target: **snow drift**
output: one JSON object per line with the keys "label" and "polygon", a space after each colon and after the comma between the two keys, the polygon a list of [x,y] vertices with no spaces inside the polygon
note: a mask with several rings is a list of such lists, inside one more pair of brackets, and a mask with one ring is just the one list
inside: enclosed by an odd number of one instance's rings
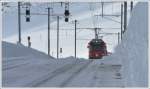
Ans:
{"label": "snow drift", "polygon": [[37,57],[42,57],[53,58],[53,57],[46,55],[48,54],[43,53],[31,48],[26,47],[23,45],[19,43],[16,44],[10,43],[3,41],[2,44],[2,53],[3,51],[2,56],[3,58],[18,57],[32,56]]}
{"label": "snow drift", "polygon": [[[23,46],[25,45],[19,44],[14,44],[6,42],[2,42],[2,53],[3,51],[2,58],[2,86],[5,87],[18,87],[28,86],[37,80],[39,81],[39,77],[40,78],[44,79],[47,78],[47,75],[52,74],[56,72],[58,72],[58,74],[66,70],[71,68],[71,66],[77,63],[78,65],[78,62],[81,66],[84,62],[89,60],[84,60],[76,59],[76,60],[72,58],[62,59],[57,60],[54,58],[45,54],[45,53],[40,52],[34,49]],[[54,71],[57,70],[59,71]],[[64,68],[66,69],[63,69]]]}
{"label": "snow drift", "polygon": [[137,4],[133,10],[126,33],[124,35],[124,39],[123,37],[122,43],[120,47],[118,47],[118,50],[121,49],[120,51],[120,55],[122,60],[123,68],[123,74],[125,78],[126,84],[126,86],[141,87],[147,87],[148,85],[148,3],[146,2],[141,2]]}
{"label": "snow drift", "polygon": [[122,42],[115,48],[115,53],[112,55],[108,57],[106,57],[101,61],[100,62],[115,64],[121,64],[122,66],[122,75],[124,79],[125,86],[130,87],[147,87],[148,85],[148,3],[146,2],[139,2],[134,8],[131,14],[131,15],[127,29],[123,36]]}

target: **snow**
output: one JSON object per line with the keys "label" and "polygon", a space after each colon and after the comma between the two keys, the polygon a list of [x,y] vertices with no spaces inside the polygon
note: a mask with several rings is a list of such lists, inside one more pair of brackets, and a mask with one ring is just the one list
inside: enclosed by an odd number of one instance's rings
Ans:
{"label": "snow", "polygon": [[57,71],[55,72],[59,74],[62,70],[64,67],[66,70],[72,68],[70,67],[76,63],[80,62],[81,64],[79,65],[81,65],[83,60],[79,60],[79,59],[74,60],[73,57],[69,57],[64,60],[65,59],[61,59],[57,60],[52,57],[46,55],[46,54],[33,49],[29,48],[26,47],[21,44],[16,44],[16,45],[11,43],[3,42],[2,41],[3,58],[2,62],[3,62],[2,68],[3,72],[3,86],[11,87],[16,86],[24,86],[31,85],[27,83],[29,83],[33,82],[34,79],[38,79],[40,77],[44,78],[43,76],[49,75],[49,73]]}
{"label": "snow", "polygon": [[[148,3],[144,2],[140,2],[135,6],[131,15],[127,29],[123,36],[121,43],[115,48],[115,52],[111,55],[107,56],[100,60],[87,60],[83,58],[79,58],[75,59],[71,54],[66,58],[63,57],[59,59],[46,55],[46,53],[41,52],[32,48],[29,48],[22,44],[17,43],[17,44],[5,42],[2,42],[2,53],[3,51],[2,58],[2,86],[5,87],[147,87],[148,85],[148,18]],[[46,38],[40,38],[35,40],[38,41],[34,43],[35,46],[40,43],[42,43],[37,40]],[[66,47],[72,43],[72,39],[64,41],[70,43]],[[42,33],[42,31],[36,31],[40,34],[45,34],[46,31]],[[31,34],[29,35],[35,36],[34,38],[39,35]],[[81,51],[79,55],[85,55]],[[69,49],[65,51],[70,52]],[[45,45],[39,47],[45,47]],[[82,50],[84,49],[79,49]]]}
{"label": "snow", "polygon": [[122,76],[124,77],[124,85],[130,87],[147,87],[148,85],[148,18],[148,3],[146,2],[139,2],[134,8],[129,21],[129,26],[128,24],[127,30],[123,36],[122,42],[115,48],[115,51],[113,55],[104,58],[103,61],[108,64],[112,63],[113,64],[118,64],[122,65],[123,68],[122,69],[120,72],[122,72]]}
{"label": "snow", "polygon": [[[2,70],[2,86],[5,87],[86,87],[101,86],[105,87],[118,86],[122,87],[123,86],[120,81],[121,81],[121,79],[117,79],[116,74],[121,67],[120,65],[115,67],[115,65],[108,65],[98,64],[100,63],[95,61],[89,60],[81,59],[75,59],[74,57],[70,57],[59,59],[55,59],[52,57],[31,48],[26,47],[21,44],[14,44],[6,42],[2,42],[3,52],[3,58],[2,63],[3,61]],[[95,77],[99,77],[100,78],[95,78]],[[102,84],[100,83],[105,83],[106,84]],[[103,78],[105,77],[106,79]]]}
{"label": "snow", "polygon": [[[126,79],[125,81],[126,81],[127,86],[147,87],[148,85],[148,3],[146,2],[142,2],[137,4],[134,9],[130,20],[129,23],[127,31],[124,35],[124,38],[122,42],[122,48],[121,52],[122,60],[124,68],[123,69],[123,73]],[[131,74],[128,74],[129,73]]]}

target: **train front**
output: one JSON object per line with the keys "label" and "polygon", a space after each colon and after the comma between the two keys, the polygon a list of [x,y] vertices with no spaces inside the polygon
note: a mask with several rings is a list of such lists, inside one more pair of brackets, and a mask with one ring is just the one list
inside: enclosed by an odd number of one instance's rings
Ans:
{"label": "train front", "polygon": [[89,59],[102,59],[104,55],[105,57],[107,55],[107,51],[106,44],[102,39],[93,39],[88,43],[89,53]]}

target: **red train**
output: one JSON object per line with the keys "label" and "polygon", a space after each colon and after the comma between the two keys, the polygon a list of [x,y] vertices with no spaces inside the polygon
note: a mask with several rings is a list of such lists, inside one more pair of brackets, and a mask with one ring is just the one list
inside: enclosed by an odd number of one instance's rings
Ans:
{"label": "red train", "polygon": [[89,59],[99,59],[104,58],[102,57],[107,55],[107,50],[106,43],[101,39],[93,39],[88,43],[89,53]]}

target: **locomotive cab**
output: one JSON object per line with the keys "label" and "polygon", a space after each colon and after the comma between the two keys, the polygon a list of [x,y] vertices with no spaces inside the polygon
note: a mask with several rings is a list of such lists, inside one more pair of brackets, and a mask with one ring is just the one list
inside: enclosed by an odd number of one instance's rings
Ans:
{"label": "locomotive cab", "polygon": [[102,39],[93,39],[88,43],[89,53],[89,59],[101,59],[102,57],[107,55],[107,51],[106,44]]}

